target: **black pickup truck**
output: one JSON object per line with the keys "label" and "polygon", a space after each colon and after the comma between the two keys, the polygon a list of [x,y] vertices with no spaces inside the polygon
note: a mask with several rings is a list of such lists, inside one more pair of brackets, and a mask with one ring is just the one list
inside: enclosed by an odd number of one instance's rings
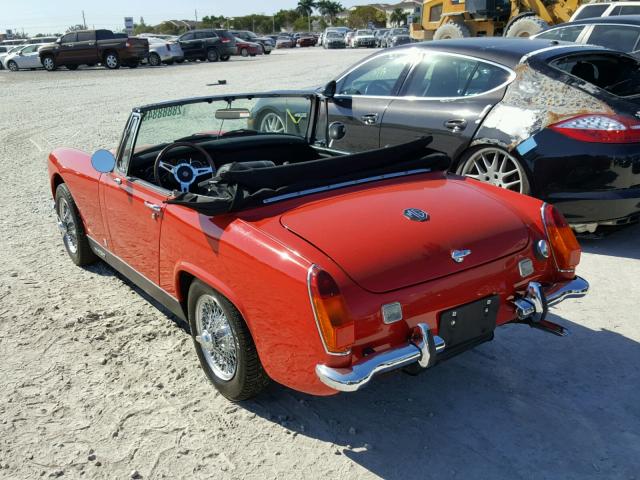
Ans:
{"label": "black pickup truck", "polygon": [[81,65],[87,65],[92,66],[100,63],[109,69],[117,69],[122,65],[134,68],[138,66],[143,59],[147,58],[149,51],[149,44],[147,39],[119,37],[109,30],[96,30],[78,31],[65,34],[54,43],[43,46],[39,50],[40,61],[46,70],[51,71],[55,70],[59,67],[64,65],[67,69],[74,70]]}
{"label": "black pickup truck", "polygon": [[183,51],[185,59],[190,60],[207,60],[211,62],[224,61],[229,60],[230,56],[237,53],[235,38],[229,31],[220,29],[204,29],[200,30],[193,30],[184,34],[177,39]]}

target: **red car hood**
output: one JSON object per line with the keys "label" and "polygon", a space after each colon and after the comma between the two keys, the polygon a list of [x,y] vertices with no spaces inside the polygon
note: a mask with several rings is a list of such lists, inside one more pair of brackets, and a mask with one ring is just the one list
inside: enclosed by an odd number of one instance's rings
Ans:
{"label": "red car hood", "polygon": [[[331,197],[290,210],[279,218],[282,225],[332,258],[355,282],[368,291],[380,293],[402,288],[466,270],[522,250],[529,243],[529,231],[518,215],[511,209],[480,191],[465,181],[441,179],[381,186]],[[425,221],[410,220],[403,212],[411,207],[428,213],[429,218]],[[452,260],[453,250],[471,250],[460,264]]]}

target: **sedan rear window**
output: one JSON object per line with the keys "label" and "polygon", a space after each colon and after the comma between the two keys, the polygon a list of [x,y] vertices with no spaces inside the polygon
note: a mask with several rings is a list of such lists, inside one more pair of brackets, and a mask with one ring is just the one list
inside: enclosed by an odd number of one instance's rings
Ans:
{"label": "sedan rear window", "polygon": [[588,18],[600,17],[605,12],[609,5],[605,4],[597,4],[595,5],[588,5],[583,8],[572,20],[573,21],[581,19]]}
{"label": "sedan rear window", "polygon": [[640,95],[640,63],[632,58],[623,55],[607,54],[590,54],[588,55],[574,55],[563,57],[553,61],[550,65],[600,88],[616,96],[625,97]]}
{"label": "sedan rear window", "polygon": [[631,52],[637,49],[638,40],[640,36],[640,28],[632,26],[614,25],[596,25],[593,30],[586,43],[588,43],[626,52]]}

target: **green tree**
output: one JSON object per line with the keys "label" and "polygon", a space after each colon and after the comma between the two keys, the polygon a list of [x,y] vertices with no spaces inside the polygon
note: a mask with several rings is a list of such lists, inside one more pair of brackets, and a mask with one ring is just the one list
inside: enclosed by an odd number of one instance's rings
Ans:
{"label": "green tree", "polygon": [[337,15],[344,10],[344,6],[339,2],[330,1],[326,0],[321,1],[317,2],[317,7],[319,11],[324,18],[328,21],[329,25],[333,25]]}
{"label": "green tree", "polygon": [[407,13],[403,10],[401,8],[397,8],[395,9],[394,9],[390,16],[390,22],[397,27],[401,26],[402,25],[406,25],[407,21],[408,13]]}
{"label": "green tree", "polygon": [[374,7],[368,6],[359,6],[350,11],[347,18],[347,25],[351,28],[367,28],[369,21],[373,23],[375,27],[384,27],[386,24],[386,14],[382,11]]}
{"label": "green tree", "polygon": [[315,0],[298,0],[297,11],[302,15],[307,17],[308,23],[308,31],[311,31],[311,16],[313,12],[314,8],[316,8],[316,4]]}
{"label": "green tree", "polygon": [[80,24],[76,24],[76,25],[69,26],[66,31],[67,33],[70,32],[78,31],[83,30],[85,29],[84,25]]}

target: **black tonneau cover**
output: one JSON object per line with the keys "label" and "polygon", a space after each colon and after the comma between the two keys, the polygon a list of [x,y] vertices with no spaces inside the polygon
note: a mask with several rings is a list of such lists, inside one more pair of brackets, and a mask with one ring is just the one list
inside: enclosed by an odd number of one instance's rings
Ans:
{"label": "black tonneau cover", "polygon": [[447,170],[451,162],[448,156],[427,148],[433,138],[425,137],[412,142],[375,150],[291,164],[258,168],[247,168],[241,163],[235,163],[219,172],[216,177],[205,184],[209,191],[209,195],[199,195],[191,193],[181,193],[167,202],[191,208],[203,214],[214,215],[236,211],[270,203],[279,197],[296,196],[300,192],[309,193],[336,188],[367,179],[376,180],[381,176],[387,176],[404,172]]}

